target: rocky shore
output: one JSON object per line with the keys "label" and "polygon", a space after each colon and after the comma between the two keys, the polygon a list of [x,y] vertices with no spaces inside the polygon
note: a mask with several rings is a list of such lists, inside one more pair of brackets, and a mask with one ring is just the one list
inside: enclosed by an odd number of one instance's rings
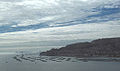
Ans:
{"label": "rocky shore", "polygon": [[18,62],[23,63],[24,61],[28,61],[36,64],[36,63],[43,62],[79,62],[83,61],[81,62],[95,61],[101,61],[104,62],[102,61],[107,62],[120,62],[120,58],[112,58],[108,57],[110,58],[104,58],[102,57],[98,58],[100,57],[96,58],[98,57],[92,58],[83,58],[71,57],[57,56],[38,56],[24,55],[17,55],[12,58]]}
{"label": "rocky shore", "polygon": [[116,38],[107,38],[94,40],[90,42],[86,42],[71,44],[64,47],[62,47],[58,49],[54,49],[54,48],[50,50],[45,52],[41,52],[40,55],[47,56],[62,56],[77,57],[120,57],[120,37]]}

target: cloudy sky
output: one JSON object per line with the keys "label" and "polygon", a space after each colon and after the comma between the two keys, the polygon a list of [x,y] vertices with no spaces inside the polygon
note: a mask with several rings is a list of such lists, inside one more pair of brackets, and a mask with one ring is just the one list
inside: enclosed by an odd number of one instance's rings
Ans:
{"label": "cloudy sky", "polygon": [[0,0],[0,51],[4,51],[6,50],[10,51],[22,49],[28,50],[29,49],[36,49],[41,48],[41,50],[49,49],[49,45],[51,49],[54,46],[58,46],[58,47],[67,45],[68,44],[78,42],[86,41],[90,41],[94,39],[102,38],[119,37],[120,37],[120,1],[118,0]]}

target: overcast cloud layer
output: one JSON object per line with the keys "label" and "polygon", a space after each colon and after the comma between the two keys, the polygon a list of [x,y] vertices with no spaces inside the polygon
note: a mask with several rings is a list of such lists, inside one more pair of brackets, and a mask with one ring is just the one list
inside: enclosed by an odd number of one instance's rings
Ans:
{"label": "overcast cloud layer", "polygon": [[[118,0],[0,0],[0,47],[0,51],[7,50],[8,50],[8,48],[14,49],[18,49],[22,48],[26,49],[31,48],[44,48],[40,46],[64,46],[71,43],[79,42],[84,41],[88,41],[99,38],[101,38],[120,37],[120,1]],[[43,49],[47,49],[47,47],[45,48]]]}

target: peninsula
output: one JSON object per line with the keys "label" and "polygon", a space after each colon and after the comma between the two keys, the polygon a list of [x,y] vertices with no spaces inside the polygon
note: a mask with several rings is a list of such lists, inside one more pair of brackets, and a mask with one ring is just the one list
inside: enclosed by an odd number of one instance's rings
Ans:
{"label": "peninsula", "polygon": [[120,57],[120,37],[116,37],[118,38],[106,38],[94,40],[90,42],[84,42],[72,44],[68,45],[64,47],[62,47],[58,49],[53,48],[53,49],[50,50],[45,52],[41,52],[40,55],[47,56],[62,56],[77,57]]}

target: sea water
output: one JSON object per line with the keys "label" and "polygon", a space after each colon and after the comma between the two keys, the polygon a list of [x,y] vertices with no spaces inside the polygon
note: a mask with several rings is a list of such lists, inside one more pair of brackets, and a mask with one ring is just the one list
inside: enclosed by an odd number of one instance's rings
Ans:
{"label": "sea water", "polygon": [[[61,61],[59,61],[59,59],[61,57],[55,57],[57,58],[55,61],[53,57],[45,57],[41,58],[47,61],[46,62],[44,61],[39,60],[39,56],[35,55],[27,55],[23,57],[29,57],[27,58],[31,59],[33,58],[37,60],[34,61],[26,60],[23,58],[21,62],[16,60],[16,59],[13,58],[17,55],[13,55],[13,54],[11,55],[0,55],[0,71],[120,71],[120,62],[112,62],[96,61],[90,61],[86,62],[82,61],[78,61],[74,58],[70,58],[72,59],[67,61],[66,59],[67,57]],[[21,57],[19,56],[18,56],[16,57]],[[56,61],[57,59],[58,61]],[[52,59],[53,58],[53,61]]]}

